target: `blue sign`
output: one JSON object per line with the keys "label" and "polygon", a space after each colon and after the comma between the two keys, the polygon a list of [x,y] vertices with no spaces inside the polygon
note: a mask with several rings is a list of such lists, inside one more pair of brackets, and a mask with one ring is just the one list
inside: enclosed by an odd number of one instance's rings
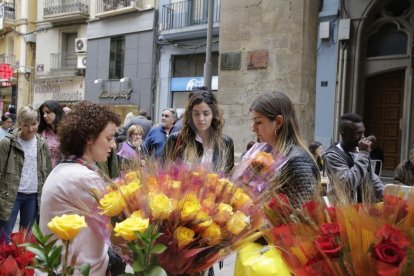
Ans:
{"label": "blue sign", "polygon": [[[190,91],[194,88],[196,87],[200,87],[204,86],[204,78],[202,77],[182,77],[180,78],[172,78],[170,83],[171,89],[172,92],[177,91]],[[217,90],[218,84],[218,76],[213,76],[212,79],[211,89],[213,90]]]}

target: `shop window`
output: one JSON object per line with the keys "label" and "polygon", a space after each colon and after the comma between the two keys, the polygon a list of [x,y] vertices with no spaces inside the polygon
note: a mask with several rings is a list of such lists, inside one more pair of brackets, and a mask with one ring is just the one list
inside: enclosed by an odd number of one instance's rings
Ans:
{"label": "shop window", "polygon": [[402,55],[407,54],[407,49],[408,37],[404,32],[398,31],[397,26],[392,23],[388,23],[381,27],[378,33],[371,36],[368,41],[367,53],[367,57],[385,56],[394,55]]}
{"label": "shop window", "polygon": [[[178,55],[173,57],[173,74],[172,72],[173,77],[184,77],[203,76],[205,59],[205,52],[200,54],[182,55]],[[217,52],[212,52],[212,75],[214,76],[218,75],[218,56],[219,56]]]}
{"label": "shop window", "polygon": [[110,52],[109,73],[109,79],[120,79],[124,77],[124,69],[125,47],[125,37],[123,36],[120,36],[116,37],[112,37],[110,43]]}

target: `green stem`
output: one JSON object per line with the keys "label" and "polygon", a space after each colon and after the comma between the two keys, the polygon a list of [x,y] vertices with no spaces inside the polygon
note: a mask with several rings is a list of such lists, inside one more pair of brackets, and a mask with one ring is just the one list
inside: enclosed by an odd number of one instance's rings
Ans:
{"label": "green stem", "polygon": [[70,241],[64,240],[63,242],[65,246],[65,257],[63,265],[62,275],[65,276],[67,275],[67,270],[68,264],[67,266],[68,261],[69,249]]}

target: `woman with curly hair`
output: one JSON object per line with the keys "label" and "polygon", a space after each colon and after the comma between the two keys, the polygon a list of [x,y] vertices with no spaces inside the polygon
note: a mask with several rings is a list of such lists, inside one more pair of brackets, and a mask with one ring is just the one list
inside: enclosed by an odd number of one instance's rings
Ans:
{"label": "woman with curly hair", "polygon": [[113,149],[116,147],[114,139],[116,128],[120,123],[120,117],[108,107],[88,102],[80,102],[73,107],[73,111],[67,114],[60,124],[58,134],[60,141],[61,154],[65,157],[54,169],[46,180],[43,190],[40,212],[40,228],[47,234],[51,233],[46,224],[54,217],[66,214],[78,214],[86,217],[89,227],[82,230],[73,240],[68,254],[69,260],[74,260],[76,266],[86,263],[91,265],[90,275],[106,275],[109,260],[108,247],[104,240],[103,236],[99,234],[104,228],[103,219],[97,212],[91,212],[96,203],[95,199],[91,194],[92,188],[102,188],[105,183],[97,171],[96,162],[105,162]]}
{"label": "woman with curly hair", "polygon": [[57,133],[58,126],[65,114],[62,108],[58,102],[51,100],[45,102],[38,108],[40,115],[40,120],[38,132],[42,137],[46,139],[50,150],[52,161],[52,169],[56,166],[58,162],[61,158]]}
{"label": "woman with curly hair", "polygon": [[190,164],[199,164],[218,172],[230,173],[234,165],[234,149],[233,140],[222,133],[224,120],[216,98],[212,93],[205,91],[193,91],[193,95],[190,98],[184,114],[183,128],[178,132],[171,134],[168,139],[164,148],[163,157],[165,162],[173,162],[177,160],[182,160]]}

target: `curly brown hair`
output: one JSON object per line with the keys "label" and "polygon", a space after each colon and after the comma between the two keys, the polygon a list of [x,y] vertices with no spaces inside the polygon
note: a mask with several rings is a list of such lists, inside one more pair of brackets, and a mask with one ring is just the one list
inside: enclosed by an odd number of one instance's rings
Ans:
{"label": "curly brown hair", "polygon": [[81,156],[84,154],[84,150],[88,140],[91,139],[95,140],[110,122],[114,123],[115,125],[119,126],[121,122],[119,115],[110,109],[110,107],[92,103],[87,101],[82,101],[73,106],[72,112],[68,113],[59,124],[58,135],[60,139],[60,149],[62,154],[66,156],[70,155]]}

